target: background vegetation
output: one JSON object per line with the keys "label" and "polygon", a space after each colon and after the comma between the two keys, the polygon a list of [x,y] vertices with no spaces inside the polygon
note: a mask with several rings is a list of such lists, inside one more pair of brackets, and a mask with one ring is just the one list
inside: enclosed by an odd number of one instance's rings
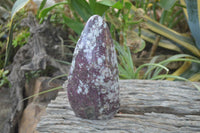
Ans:
{"label": "background vegetation", "polygon": [[[108,24],[117,50],[119,67],[119,75],[121,79],[154,79],[181,80],[200,81],[200,42],[199,38],[200,26],[199,16],[200,10],[198,6],[200,0],[195,0],[188,2],[190,0],[97,0],[66,0],[58,1],[48,6],[44,6],[49,3],[47,0],[43,0],[39,6],[31,0],[22,0],[10,1],[11,6],[1,5],[1,7],[4,11],[1,16],[0,37],[1,38],[0,45],[0,86],[8,83],[6,76],[9,72],[5,69],[12,61],[12,59],[19,48],[26,44],[29,36],[29,29],[20,26],[21,20],[26,17],[28,12],[33,12],[39,23],[42,23],[51,14],[51,22],[55,25],[60,26],[69,31],[68,38],[68,46],[73,48],[80,35],[85,23],[91,15],[97,14],[105,18]],[[69,61],[64,61],[70,64],[70,59]]]}

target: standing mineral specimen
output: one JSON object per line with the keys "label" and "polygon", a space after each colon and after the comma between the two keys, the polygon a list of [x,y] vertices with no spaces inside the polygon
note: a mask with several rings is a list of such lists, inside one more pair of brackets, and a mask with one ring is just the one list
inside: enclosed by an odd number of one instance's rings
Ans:
{"label": "standing mineral specimen", "polygon": [[79,40],[78,41],[74,53],[71,67],[68,79],[68,83],[67,88],[69,101],[73,110],[78,117],[89,119],[108,119],[113,117],[119,108],[119,95],[118,72],[118,67],[116,54],[113,42],[110,34],[109,29],[105,21],[98,15],[94,15],[87,22]]}

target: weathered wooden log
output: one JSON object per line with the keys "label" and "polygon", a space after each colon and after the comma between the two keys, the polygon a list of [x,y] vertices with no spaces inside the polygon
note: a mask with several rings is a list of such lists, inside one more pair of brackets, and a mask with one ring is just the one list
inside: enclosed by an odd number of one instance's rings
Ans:
{"label": "weathered wooden log", "polygon": [[[103,133],[140,133],[165,133],[172,132],[195,133],[200,132],[200,92],[189,83],[187,82],[160,81],[144,80],[121,80],[120,83],[120,99],[121,105],[120,109],[118,113],[113,119],[107,120],[92,120],[82,119],[75,116],[69,104],[66,91],[59,93],[56,99],[49,104],[47,108],[47,115],[43,116],[40,121],[38,125],[37,130],[41,133],[69,133],[73,132],[90,133],[96,132]],[[200,86],[200,83],[196,83],[196,84]]]}

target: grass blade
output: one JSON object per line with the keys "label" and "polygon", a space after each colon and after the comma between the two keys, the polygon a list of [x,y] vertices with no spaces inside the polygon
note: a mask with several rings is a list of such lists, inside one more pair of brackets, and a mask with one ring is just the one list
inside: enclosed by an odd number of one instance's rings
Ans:
{"label": "grass blade", "polygon": [[41,92],[28,97],[23,99],[21,102],[22,102],[33,97],[38,96],[42,94],[43,94],[53,91],[57,90],[62,88],[62,86],[60,86],[58,87],[44,91]]}

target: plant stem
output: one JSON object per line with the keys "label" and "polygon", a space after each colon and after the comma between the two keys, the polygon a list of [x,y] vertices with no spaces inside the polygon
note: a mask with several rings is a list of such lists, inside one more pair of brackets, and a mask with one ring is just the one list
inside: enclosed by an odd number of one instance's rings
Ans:
{"label": "plant stem", "polygon": [[162,36],[158,35],[157,34],[156,39],[154,43],[151,50],[150,57],[153,57],[154,56],[158,46],[159,42],[161,38],[161,37]]}

